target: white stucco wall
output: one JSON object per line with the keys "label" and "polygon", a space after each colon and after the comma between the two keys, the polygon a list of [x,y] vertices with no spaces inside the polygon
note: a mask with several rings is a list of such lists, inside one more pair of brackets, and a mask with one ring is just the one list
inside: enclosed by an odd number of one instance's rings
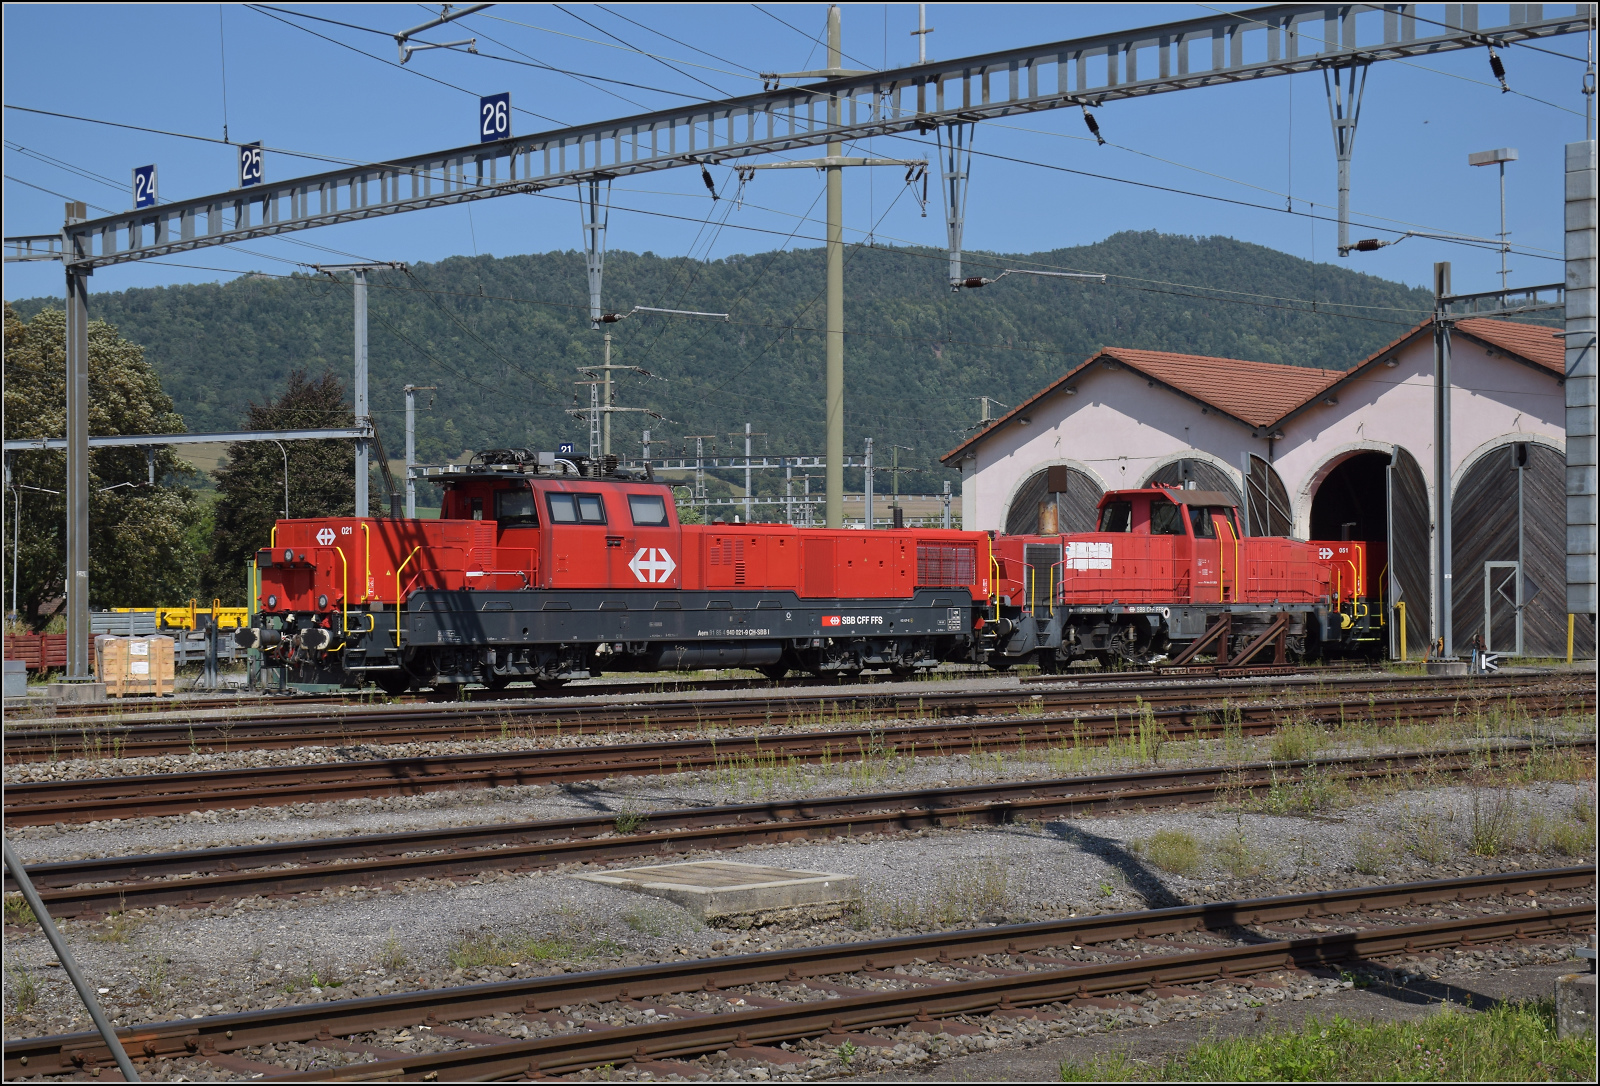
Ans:
{"label": "white stucco wall", "polygon": [[[1283,426],[1277,442],[1253,437],[1249,428],[1125,369],[1095,365],[1074,378],[1075,396],[1058,392],[1029,408],[1030,425],[1012,421],[980,441],[962,467],[964,527],[1002,531],[1011,497],[1030,475],[1053,464],[1070,464],[1088,472],[1107,489],[1133,487],[1166,462],[1185,456],[1206,458],[1225,469],[1238,487],[1243,453],[1250,452],[1272,462],[1292,499],[1296,536],[1306,537],[1316,488],[1337,464],[1359,450],[1388,453],[1395,444],[1407,449],[1421,467],[1431,492],[1434,486],[1432,413],[1433,349],[1431,338],[1423,335],[1399,350],[1394,368],[1379,365],[1330,393],[1338,403],[1315,405]],[[1506,357],[1490,357],[1483,347],[1456,336],[1452,352],[1452,476],[1458,480],[1467,465],[1488,450],[1513,441],[1536,441],[1564,449],[1564,404],[1562,387],[1555,376]]]}

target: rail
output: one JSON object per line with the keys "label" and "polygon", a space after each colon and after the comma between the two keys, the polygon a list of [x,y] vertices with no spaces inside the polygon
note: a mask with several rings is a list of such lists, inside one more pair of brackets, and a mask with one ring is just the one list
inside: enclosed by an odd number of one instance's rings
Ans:
{"label": "rail", "polygon": [[[989,927],[495,982],[136,1025],[117,1030],[119,1042],[137,1058],[210,1058],[219,1066],[294,1081],[337,1079],[453,1081],[563,1074],[609,1064],[616,1068],[738,1047],[752,1059],[793,1055],[750,1046],[828,1035],[838,1043],[871,1028],[964,1032],[974,1027],[940,1021],[961,1015],[1049,1013],[1029,1010],[1162,985],[1220,982],[1308,967],[1344,966],[1437,949],[1507,940],[1571,938],[1594,927],[1593,903],[1554,904],[1549,895],[1585,895],[1596,883],[1593,865],[1334,890]],[[474,1034],[477,1046],[433,1053],[382,1051],[377,1061],[282,1076],[285,1068],[235,1056],[262,1045],[325,1044],[377,1030],[499,1017],[554,1026],[557,1035],[534,1039]],[[112,1055],[94,1032],[12,1039],[4,1045],[6,1080],[99,1070]],[[646,1002],[658,1013],[651,1025],[590,1029],[573,1008]],[[727,999],[726,1014],[680,1015],[658,997],[698,991]],[[754,999],[731,992],[751,984],[794,988],[790,999]],[[1360,918],[1340,932],[1282,926],[1349,915]],[[971,970],[978,980],[936,976],[978,958],[1007,965]],[[1416,924],[1382,912],[1430,907],[1439,918]],[[1099,952],[1100,945],[1132,940],[1142,948],[1136,957]],[[1194,949],[1172,940],[1193,934],[1224,941],[1212,949]],[[908,984],[891,990],[866,991],[887,972]],[[1480,903],[1497,897],[1506,911],[1490,912]]]}
{"label": "rail", "polygon": [[[1168,741],[1223,737],[1233,731],[1246,735],[1272,734],[1285,718],[1282,704],[1257,704],[1244,706],[1178,707],[1141,714],[1121,711],[1018,718],[1014,716],[931,724],[739,735],[649,743],[525,749],[223,770],[18,783],[6,788],[4,814],[10,825],[34,825],[181,814],[194,810],[234,809],[474,788],[525,786],[616,777],[662,775],[777,759],[800,764],[846,760],[867,751],[892,749],[907,757],[945,757],[970,749],[1005,751],[1064,744],[1095,746],[1140,735],[1141,726],[1158,726]],[[1295,705],[1296,719],[1326,724],[1368,721],[1377,726],[1455,717],[1482,706],[1457,696],[1422,698],[1369,698],[1363,705],[1342,697],[1308,700]],[[1518,698],[1518,705],[1529,712],[1593,712],[1593,685],[1569,692]]]}
{"label": "rail", "polygon": [[80,917],[140,908],[193,905],[265,895],[317,893],[332,887],[375,887],[409,879],[473,877],[488,872],[545,870],[575,863],[606,863],[846,836],[894,835],[932,828],[1014,824],[1110,812],[1207,803],[1294,786],[1308,780],[1405,782],[1419,767],[1427,777],[1469,775],[1488,766],[1513,767],[1548,750],[1583,750],[1591,741],[1578,739],[1551,743],[1510,743],[1497,748],[1473,747],[1118,773],[861,795],[827,796],[649,812],[643,829],[621,834],[612,815],[323,839],[31,864],[26,869],[52,916]]}

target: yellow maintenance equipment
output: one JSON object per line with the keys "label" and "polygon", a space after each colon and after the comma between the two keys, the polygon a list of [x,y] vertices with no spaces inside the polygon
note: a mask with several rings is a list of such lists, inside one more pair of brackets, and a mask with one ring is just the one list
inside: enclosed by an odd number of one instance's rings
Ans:
{"label": "yellow maintenance equipment", "polygon": [[191,599],[186,606],[158,606],[154,608],[113,608],[116,613],[155,614],[157,628],[195,630],[199,624],[200,617],[210,618],[214,615],[219,629],[241,628],[248,625],[249,611],[246,607],[198,606],[198,600]]}

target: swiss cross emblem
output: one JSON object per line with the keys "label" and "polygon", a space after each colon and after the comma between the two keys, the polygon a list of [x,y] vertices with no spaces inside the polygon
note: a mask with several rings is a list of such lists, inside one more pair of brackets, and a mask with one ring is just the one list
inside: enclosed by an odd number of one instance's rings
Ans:
{"label": "swiss cross emblem", "polygon": [[677,566],[667,550],[655,548],[640,548],[627,565],[640,583],[666,583]]}
{"label": "swiss cross emblem", "polygon": [[316,538],[319,544],[326,546],[331,545],[335,539],[335,533],[330,527],[325,527],[317,533]]}

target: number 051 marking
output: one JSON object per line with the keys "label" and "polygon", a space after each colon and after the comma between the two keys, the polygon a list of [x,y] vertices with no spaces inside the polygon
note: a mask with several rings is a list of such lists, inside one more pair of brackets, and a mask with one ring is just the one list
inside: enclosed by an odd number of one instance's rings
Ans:
{"label": "number 051 marking", "polygon": [[511,133],[510,114],[510,92],[480,98],[479,126],[480,130],[480,142],[492,142],[509,137]]}

